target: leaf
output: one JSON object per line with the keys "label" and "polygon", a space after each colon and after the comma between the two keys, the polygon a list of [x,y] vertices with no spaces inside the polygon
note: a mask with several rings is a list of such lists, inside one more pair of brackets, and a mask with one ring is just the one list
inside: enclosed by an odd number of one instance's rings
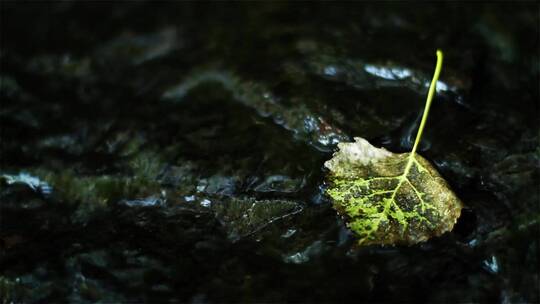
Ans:
{"label": "leaf", "polygon": [[426,122],[442,63],[442,52],[437,51],[437,65],[429,91],[423,116],[413,148],[410,153],[395,154],[382,148],[376,148],[364,139],[356,137],[354,143],[338,143],[339,149],[325,165],[330,171],[328,177],[329,187],[326,192],[333,201],[333,206],[344,218],[349,229],[353,231],[359,239],[359,245],[382,244],[415,244],[451,230],[459,217],[463,204],[452,191],[446,182],[428,161],[416,153],[417,148]]}
{"label": "leaf", "polygon": [[[347,225],[359,238],[360,244],[414,244],[451,230],[460,214],[462,203],[450,189],[446,182],[426,159],[416,154],[408,153],[396,154],[383,149],[378,149],[362,138],[355,138],[355,143],[339,143],[339,150],[325,165],[331,172],[329,179],[331,186],[326,193],[332,198],[335,209],[346,218]],[[412,165],[407,168],[410,161]]]}

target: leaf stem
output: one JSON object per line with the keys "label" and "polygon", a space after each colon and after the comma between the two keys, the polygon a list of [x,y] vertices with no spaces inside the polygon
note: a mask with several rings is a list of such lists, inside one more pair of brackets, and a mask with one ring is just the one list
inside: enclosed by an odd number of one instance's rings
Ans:
{"label": "leaf stem", "polygon": [[423,132],[430,108],[436,89],[436,84],[438,80],[442,66],[443,58],[443,54],[441,50],[437,50],[436,53],[437,57],[437,61],[435,70],[429,89],[425,107],[421,122],[418,130],[413,148],[411,154],[415,154]]}
{"label": "leaf stem", "polygon": [[441,71],[443,60],[443,54],[441,50],[436,50],[437,60],[435,69],[432,80],[430,84],[423,115],[416,137],[413,148],[409,156],[409,160],[406,166],[404,174],[406,176],[411,168],[417,148],[422,136],[424,128],[426,123],[430,108],[434,95],[436,91],[436,85]]}

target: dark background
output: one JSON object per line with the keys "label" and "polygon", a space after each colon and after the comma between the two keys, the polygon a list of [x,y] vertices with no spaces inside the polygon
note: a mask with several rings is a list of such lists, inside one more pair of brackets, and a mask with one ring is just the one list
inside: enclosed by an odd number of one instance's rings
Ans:
{"label": "dark background", "polygon": [[[363,302],[531,302],[539,302],[539,114],[539,6],[536,2],[486,3],[275,3],[21,2],[1,1],[0,105],[0,296],[2,303],[65,302]],[[324,161],[329,159],[338,142],[359,136],[395,152],[410,151],[438,47],[446,53],[441,79],[448,89],[442,88],[434,102],[419,152],[434,164],[466,206],[453,232],[412,247],[355,247],[355,241],[324,195]],[[34,185],[25,173],[39,180]]]}

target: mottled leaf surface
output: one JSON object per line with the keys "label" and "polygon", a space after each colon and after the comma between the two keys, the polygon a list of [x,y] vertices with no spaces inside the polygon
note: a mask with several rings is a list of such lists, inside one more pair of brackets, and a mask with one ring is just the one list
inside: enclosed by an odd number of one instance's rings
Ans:
{"label": "mottled leaf surface", "polygon": [[356,138],[354,143],[339,143],[339,149],[325,165],[330,171],[328,177],[329,186],[327,193],[333,202],[333,206],[345,220],[348,228],[352,230],[358,238],[360,245],[380,244],[384,245],[397,244],[405,244],[410,245],[427,240],[432,237],[451,231],[459,216],[463,205],[442,177],[430,163],[418,154],[406,153],[398,154],[374,147],[363,138]]}

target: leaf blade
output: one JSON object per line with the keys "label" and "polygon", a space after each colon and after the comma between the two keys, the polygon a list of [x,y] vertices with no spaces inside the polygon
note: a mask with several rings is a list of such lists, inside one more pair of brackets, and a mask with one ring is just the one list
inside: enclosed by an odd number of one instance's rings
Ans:
{"label": "leaf blade", "polygon": [[452,191],[446,182],[429,162],[416,153],[427,119],[442,66],[443,56],[441,51],[437,49],[437,61],[433,78],[429,90],[423,115],[411,153],[395,154],[383,149],[376,148],[364,139],[356,137],[353,143],[338,143],[339,151],[324,165],[330,170],[329,179],[330,186],[326,192],[333,201],[333,206],[345,219],[348,227],[358,236],[360,245],[379,244],[414,244],[451,230],[460,214],[463,204]]}

